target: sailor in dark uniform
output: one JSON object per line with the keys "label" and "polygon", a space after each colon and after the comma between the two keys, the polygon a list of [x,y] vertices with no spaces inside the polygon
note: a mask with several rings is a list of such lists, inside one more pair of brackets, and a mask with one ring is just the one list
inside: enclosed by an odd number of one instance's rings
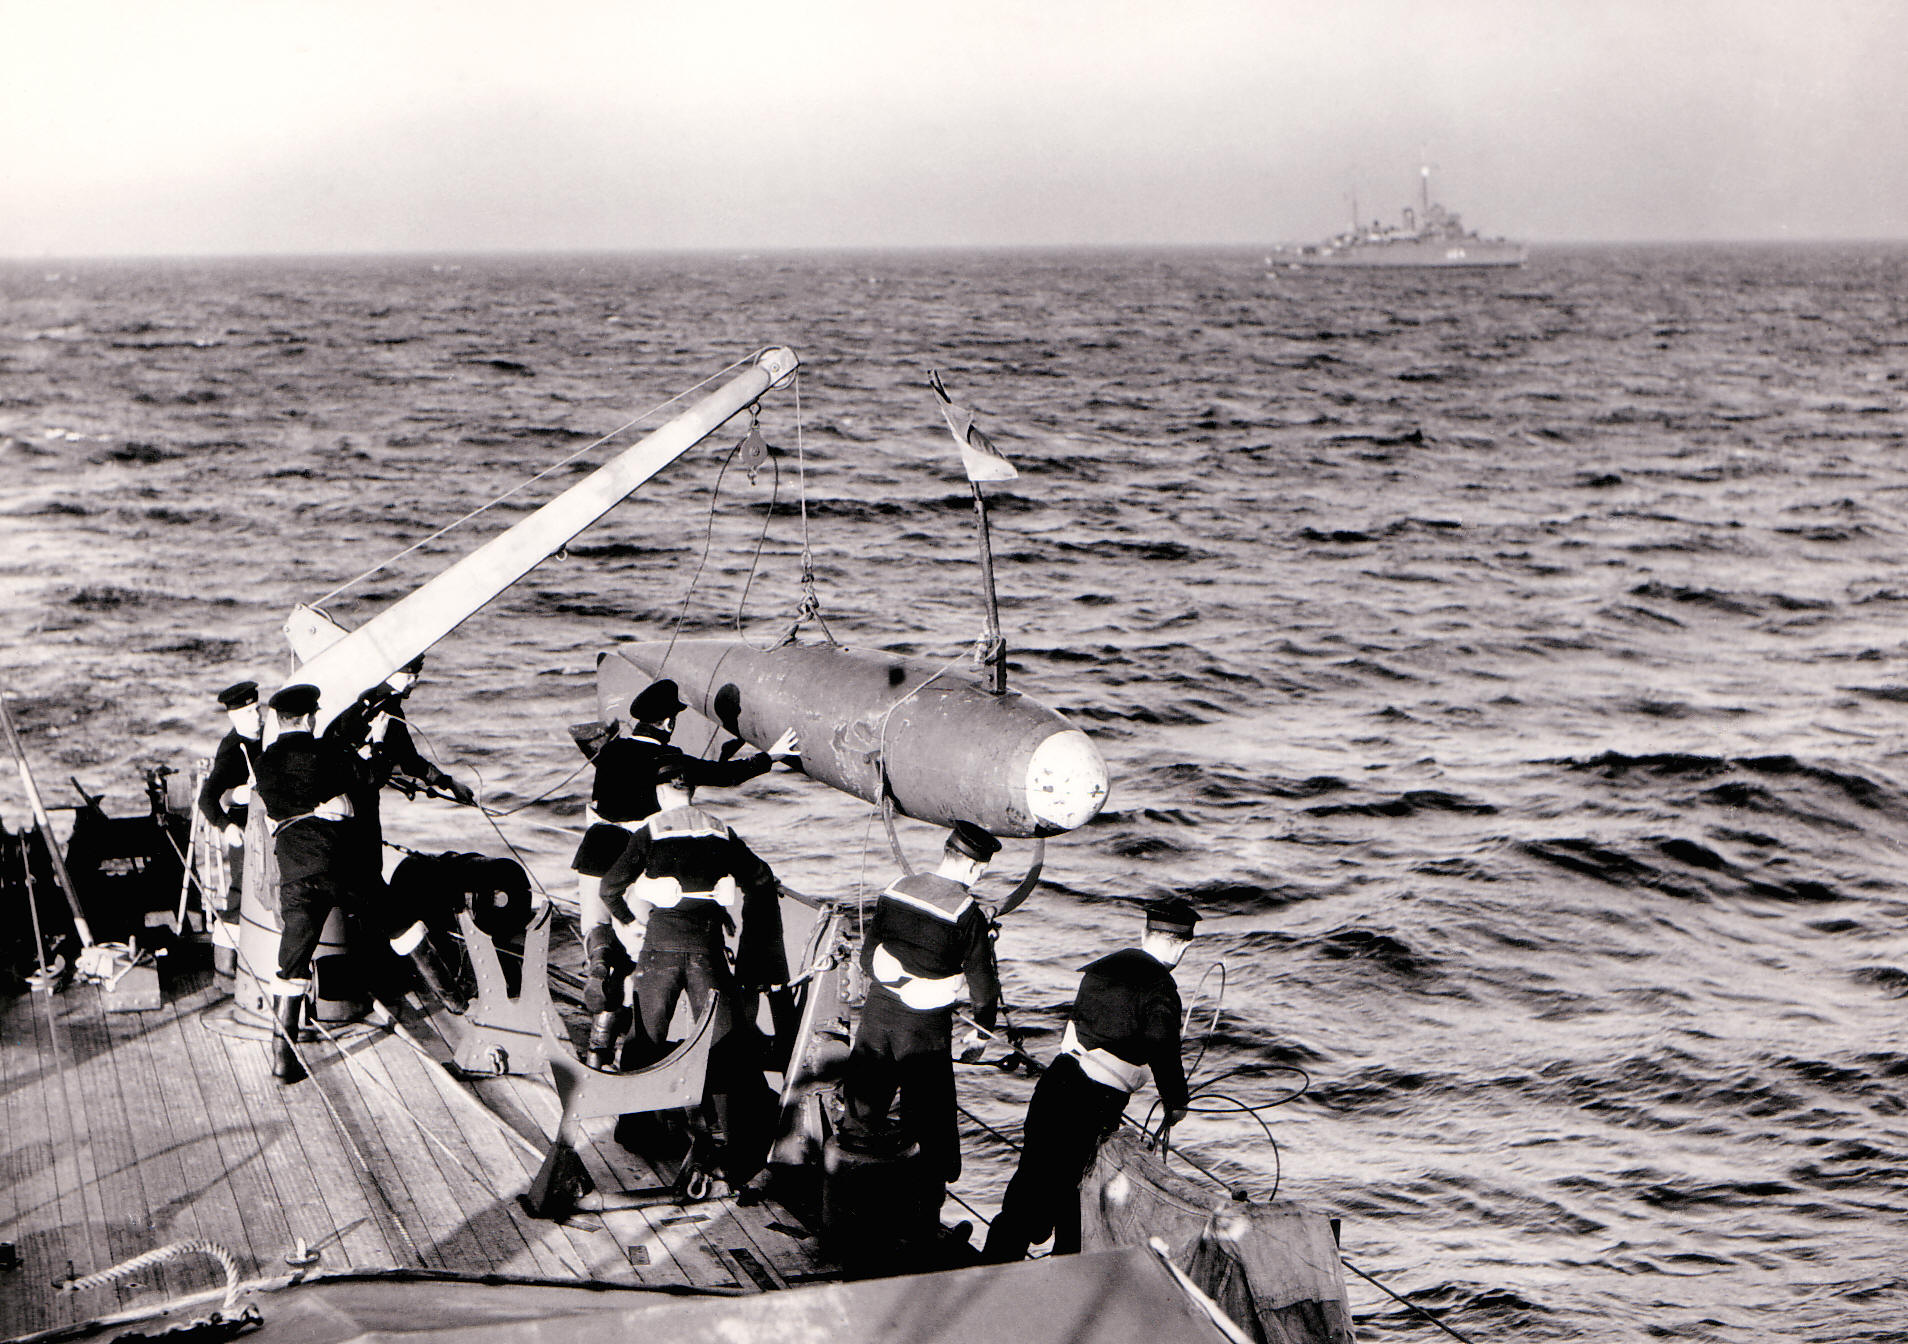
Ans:
{"label": "sailor in dark uniform", "polygon": [[262,712],[256,683],[246,679],[220,691],[217,698],[232,725],[218,744],[198,793],[197,806],[224,849],[229,880],[227,891],[220,896],[220,909],[207,911],[214,952],[214,965],[221,976],[230,976],[234,971],[243,874],[243,839],[257,760],[261,750]]}
{"label": "sailor in dark uniform", "polygon": [[[844,1140],[881,1125],[898,1093],[902,1135],[920,1146],[929,1178],[944,1183],[958,1178],[961,1164],[952,1059],[952,1022],[961,981],[965,979],[976,1022],[991,1030],[997,1017],[1000,996],[990,914],[974,901],[969,890],[1001,847],[997,838],[964,820],[952,828],[937,872],[909,874],[895,881],[879,897],[864,933],[861,962],[869,987],[844,1077],[844,1097],[849,1111]],[[963,1055],[979,1050],[979,1037],[974,1037]]]}
{"label": "sailor in dark uniform", "polygon": [[1128,1098],[1151,1071],[1168,1127],[1184,1117],[1189,1100],[1180,1053],[1181,1002],[1172,973],[1190,945],[1199,915],[1188,902],[1172,897],[1148,904],[1142,945],[1105,956],[1086,967],[1058,1056],[1038,1082],[1027,1112],[1021,1156],[986,1241],[983,1258],[994,1263],[1022,1259],[1031,1245],[1053,1235],[1055,1253],[1077,1253],[1081,1243],[1079,1185],[1103,1140],[1118,1126]]}
{"label": "sailor in dark uniform", "polygon": [[322,738],[314,734],[319,689],[302,683],[284,687],[268,702],[279,723],[278,735],[257,760],[257,793],[271,822],[279,874],[279,909],[282,925],[276,978],[271,985],[277,1023],[274,1074],[288,1083],[304,1076],[291,1045],[299,1029],[315,951],[330,910],[340,906],[389,940],[394,951],[411,956],[434,991],[445,978],[441,967],[422,964],[433,958],[422,921],[393,905],[383,884],[378,853],[356,821],[354,800],[365,788],[364,764],[351,745],[364,720],[360,713],[341,714]]}
{"label": "sailor in dark uniform", "polygon": [[381,822],[379,814],[379,790],[392,786],[411,797],[420,787],[445,792],[461,805],[475,804],[474,791],[419,753],[405,717],[404,701],[420,676],[424,660],[421,654],[363,697],[358,711],[365,720],[357,750],[364,763],[364,795],[359,799],[361,820],[381,856]]}
{"label": "sailor in dark uniform", "polygon": [[663,761],[679,762],[689,788],[736,786],[768,772],[776,762],[798,757],[799,747],[794,731],[787,732],[767,751],[732,760],[711,760],[689,754],[669,742],[677,716],[686,706],[673,679],[659,679],[630,701],[631,732],[624,737],[612,721],[608,737],[579,740],[579,745],[596,767],[588,818],[592,824],[571,865],[578,873],[579,923],[589,965],[585,996],[592,1023],[589,1047],[592,1061],[601,1068],[613,1062],[618,1039],[624,1035],[625,982],[632,967],[611,925],[610,913],[601,896],[603,877],[628,840],[659,807],[655,786],[656,767]]}
{"label": "sailor in dark uniform", "polygon": [[[677,1002],[685,995],[698,1022],[715,990],[716,1038],[711,1051],[708,1092],[715,1121],[714,1141],[731,1142],[741,1137],[728,1110],[749,1053],[729,1038],[754,1031],[750,1023],[740,1021],[736,990],[785,984],[788,974],[779,903],[780,886],[772,870],[721,820],[695,805],[688,758],[664,754],[649,766],[657,809],[631,833],[623,851],[602,878],[602,897],[621,949],[635,961],[635,1019],[618,1055],[622,1066],[639,1066],[662,1056]],[[724,935],[731,926],[737,929],[735,964],[731,972]],[[698,1160],[714,1162],[706,1149]],[[731,1166],[732,1153],[717,1165]]]}

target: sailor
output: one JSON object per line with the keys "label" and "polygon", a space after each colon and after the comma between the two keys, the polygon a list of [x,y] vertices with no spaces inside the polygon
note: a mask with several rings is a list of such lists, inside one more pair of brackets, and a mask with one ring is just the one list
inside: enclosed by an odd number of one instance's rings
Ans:
{"label": "sailor", "polygon": [[236,964],[237,932],[243,880],[243,837],[261,744],[263,710],[255,681],[243,680],[220,691],[217,698],[231,725],[217,746],[197,797],[197,807],[224,849],[228,876],[228,889],[218,897],[219,909],[206,911],[213,943],[215,969],[222,978],[232,976]]}
{"label": "sailor", "polygon": [[[990,1031],[996,1021],[1000,996],[991,917],[969,892],[1000,847],[1000,841],[979,826],[959,820],[950,832],[937,871],[901,876],[879,896],[864,935],[861,963],[869,982],[859,1026],[847,1063],[843,1090],[848,1112],[843,1139],[850,1142],[882,1124],[898,1092],[902,1136],[920,1146],[928,1179],[944,1184],[958,1178],[961,1166],[951,1050],[954,1007],[964,977],[978,1025]],[[972,1032],[962,1044],[963,1059],[979,1057],[981,1037]],[[936,1212],[944,1193],[931,1201]]]}
{"label": "sailor", "polygon": [[[685,994],[698,1023],[714,990],[717,1015],[707,1089],[715,1124],[699,1128],[701,1165],[730,1169],[739,1155],[710,1151],[741,1137],[728,1103],[742,1081],[739,1070],[747,1057],[730,1038],[753,1033],[752,1024],[738,1021],[737,989],[785,984],[788,975],[779,904],[780,885],[771,869],[722,820],[694,805],[693,766],[679,753],[665,753],[651,763],[649,778],[659,807],[630,834],[624,850],[603,876],[601,894],[620,948],[634,960],[636,1015],[616,1061],[624,1067],[646,1064],[661,1056],[678,1002]],[[734,970],[728,960],[724,933],[732,926],[737,930]]]}
{"label": "sailor", "polygon": [[687,753],[670,743],[677,716],[685,708],[676,681],[661,678],[636,695],[628,705],[631,733],[622,736],[619,723],[612,719],[606,734],[579,739],[579,746],[596,767],[588,818],[591,825],[571,864],[578,873],[579,924],[589,965],[585,995],[592,1022],[589,1044],[591,1061],[600,1067],[611,1063],[625,1029],[623,985],[630,968],[601,895],[602,877],[632,834],[659,808],[654,782],[656,765],[663,760],[679,761],[690,788],[735,786],[768,772],[777,761],[789,761],[800,755],[796,733],[787,731],[766,751],[739,759],[710,760]]}
{"label": "sailor", "polygon": [[330,910],[340,907],[389,939],[394,951],[412,957],[426,983],[455,1009],[463,1005],[444,994],[446,977],[425,939],[425,924],[392,906],[382,882],[378,855],[355,820],[354,798],[363,795],[363,762],[350,745],[354,716],[341,714],[323,738],[314,733],[319,690],[303,682],[282,688],[269,700],[279,731],[257,760],[256,791],[271,823],[279,872],[279,910],[282,926],[276,979],[271,984],[276,1022],[274,1075],[289,1083],[305,1076],[292,1045],[300,1027],[313,956]]}
{"label": "sailor", "polygon": [[361,697],[357,712],[364,722],[357,750],[364,763],[365,794],[361,799],[361,820],[378,846],[381,864],[381,826],[378,790],[391,786],[411,797],[421,788],[446,792],[459,804],[469,806],[476,802],[472,789],[420,754],[408,726],[403,703],[421,675],[424,659],[422,654]]}
{"label": "sailor", "polygon": [[995,1263],[1022,1259],[1032,1244],[1053,1236],[1053,1253],[1077,1253],[1081,1240],[1079,1186],[1101,1143],[1118,1126],[1128,1098],[1150,1071],[1169,1127],[1184,1117],[1190,1100],[1180,1055],[1181,1002],[1172,973],[1190,947],[1199,914],[1186,900],[1169,898],[1148,903],[1141,946],[1113,953],[1086,966],[1058,1056],[1038,1082],[1028,1108],[1019,1163],[986,1240],[982,1258]]}

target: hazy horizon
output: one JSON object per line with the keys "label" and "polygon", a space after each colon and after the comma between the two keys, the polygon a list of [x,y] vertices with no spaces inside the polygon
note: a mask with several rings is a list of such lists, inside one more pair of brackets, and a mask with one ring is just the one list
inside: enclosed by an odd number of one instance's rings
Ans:
{"label": "hazy horizon", "polygon": [[[571,258],[711,258],[737,260],[814,257],[898,257],[913,254],[937,256],[960,253],[1117,255],[1184,252],[1246,255],[1268,250],[1273,244],[1135,243],[1110,244],[872,244],[852,246],[697,247],[499,248],[463,251],[438,248],[288,252],[122,253],[81,255],[0,256],[0,266],[226,262],[430,261],[450,263]],[[1817,249],[1908,246],[1908,238],[1806,238],[1559,240],[1527,240],[1532,254],[1682,248],[1718,250],[1734,248]]]}
{"label": "hazy horizon", "polygon": [[938,15],[849,0],[790,9],[749,1],[709,11],[643,2],[557,0],[532,12],[492,0],[175,1],[159,7],[125,0],[0,1],[0,31],[13,58],[0,92],[0,146],[10,182],[0,198],[0,257],[41,261],[131,257],[865,251],[1027,248],[1262,248],[1329,237],[1358,218],[1393,221],[1419,198],[1421,164],[1433,166],[1432,195],[1481,233],[1546,246],[1769,241],[1886,242],[1908,239],[1908,132],[1889,110],[1908,94],[1908,7],[1877,0],[1687,0],[1683,3],[1353,0],[1338,6],[1193,0],[1167,11],[1131,0],[1022,6],[987,0]]}

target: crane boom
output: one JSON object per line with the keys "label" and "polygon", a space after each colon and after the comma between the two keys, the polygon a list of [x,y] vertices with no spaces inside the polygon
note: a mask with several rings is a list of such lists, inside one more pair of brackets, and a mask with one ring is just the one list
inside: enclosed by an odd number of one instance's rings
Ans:
{"label": "crane boom", "polygon": [[[799,358],[787,347],[774,347],[760,354],[753,365],[514,525],[488,541],[355,630],[344,634],[308,658],[286,683],[311,683],[320,689],[319,730],[363,693],[421,654],[612,509],[628,495],[771,388],[785,384],[799,366]],[[295,625],[309,625],[309,609],[299,609],[287,623],[288,636]]]}

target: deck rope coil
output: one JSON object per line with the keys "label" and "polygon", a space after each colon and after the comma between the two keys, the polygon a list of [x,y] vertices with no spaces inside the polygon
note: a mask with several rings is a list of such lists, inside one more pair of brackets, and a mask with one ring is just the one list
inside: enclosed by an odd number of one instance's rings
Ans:
{"label": "deck rope coil", "polygon": [[194,1239],[175,1242],[135,1257],[110,1268],[90,1275],[56,1281],[54,1287],[62,1293],[80,1292],[110,1285],[160,1263],[189,1254],[205,1254],[218,1260],[226,1273],[225,1297],[220,1310],[222,1314],[233,1312],[240,1292],[241,1276],[236,1256],[222,1246],[209,1240]]}

